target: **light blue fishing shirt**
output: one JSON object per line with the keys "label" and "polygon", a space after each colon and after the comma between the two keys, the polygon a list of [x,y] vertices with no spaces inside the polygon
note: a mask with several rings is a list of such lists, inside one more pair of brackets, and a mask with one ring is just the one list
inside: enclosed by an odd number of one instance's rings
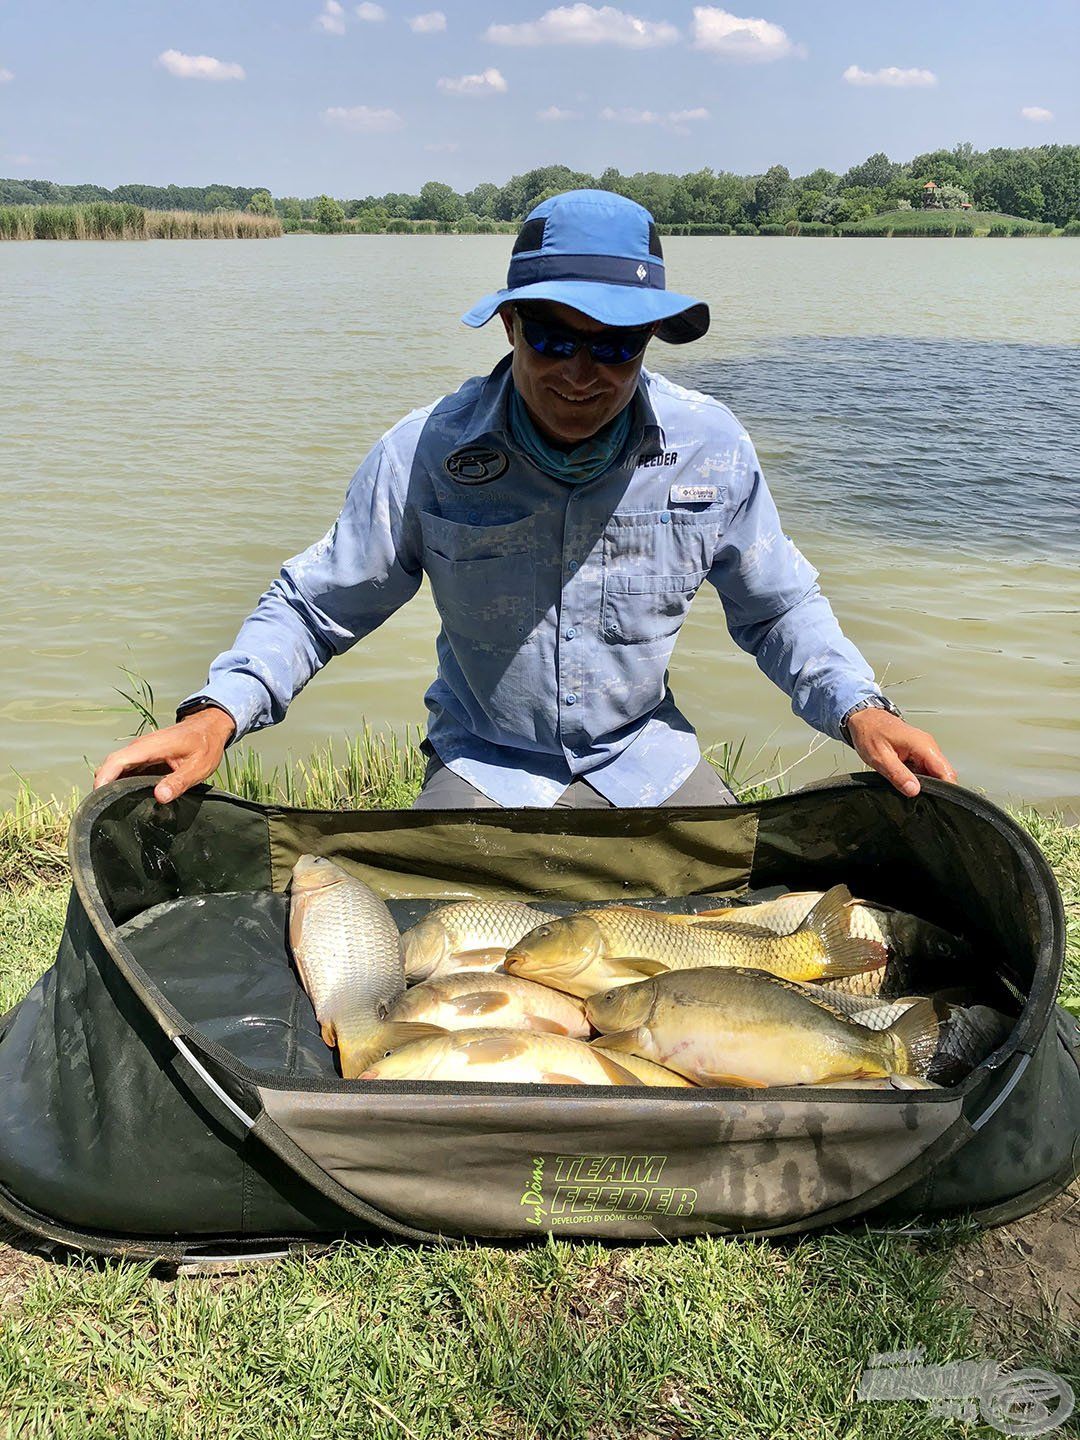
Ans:
{"label": "light blue fishing shirt", "polygon": [[811,566],[783,531],[749,436],[725,405],[643,369],[634,399],[630,443],[607,472],[587,483],[566,484],[541,471],[513,442],[508,421],[510,356],[487,377],[470,378],[457,392],[405,417],[377,442],[352,479],[340,517],[325,536],[285,565],[243,625],[234,646],[212,662],[208,684],[180,706],[205,697],[224,708],[236,722],[236,737],[281,721],[291,700],[327,662],[373,631],[414,595],[426,573],[443,624],[436,640],[438,671],[426,695],[429,741],[443,763],[502,806],[551,806],[579,776],[617,806],[656,805],[681,786],[701,757],[693,727],[677,708],[666,681],[669,658],[693,597],[706,578],[719,593],[731,637],[791,699],[793,710],[811,726],[839,740],[841,720],[856,703],[880,692],[865,659],[843,635]]}

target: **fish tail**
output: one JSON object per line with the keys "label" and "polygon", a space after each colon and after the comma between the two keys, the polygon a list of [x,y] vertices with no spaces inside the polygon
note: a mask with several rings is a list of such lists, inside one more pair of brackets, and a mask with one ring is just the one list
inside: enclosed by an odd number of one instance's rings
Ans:
{"label": "fish tail", "polygon": [[925,1076],[937,1049],[943,1008],[931,999],[922,999],[906,1010],[895,1023],[882,1033],[891,1042],[895,1058],[891,1069],[900,1074]]}
{"label": "fish tail", "polygon": [[822,978],[830,979],[868,972],[884,965],[888,956],[887,947],[875,939],[851,937],[848,905],[853,901],[846,885],[839,884],[824,893],[795,933],[806,932],[813,934],[821,943],[826,953],[821,961]]}

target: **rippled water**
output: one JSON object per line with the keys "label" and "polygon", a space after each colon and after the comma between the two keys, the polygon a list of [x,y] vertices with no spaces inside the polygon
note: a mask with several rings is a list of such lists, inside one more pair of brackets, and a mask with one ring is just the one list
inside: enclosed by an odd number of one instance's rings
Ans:
{"label": "rippled water", "polygon": [[[0,794],[12,794],[18,771],[41,789],[88,781],[88,768],[134,727],[115,693],[125,663],[151,680],[164,719],[178,697],[195,688],[282,560],[325,531],[359,458],[388,424],[493,364],[503,348],[492,327],[478,335],[455,323],[465,306],[502,279],[506,237],[299,237],[278,242],[42,243],[0,246],[0,554],[6,599],[0,615]],[[1077,561],[1080,554],[1080,245],[1058,242],[1005,243],[670,240],[670,282],[713,303],[714,329],[694,347],[650,351],[650,366],[729,402],[754,435],[787,528],[816,565],[843,624],[914,719],[932,729],[967,781],[1000,797],[1049,800],[1080,795],[1080,642]],[[828,742],[801,760],[814,737],[725,635],[719,603],[706,589],[695,605],[672,666],[672,687],[706,743],[743,737],[762,774],[799,761],[792,782],[850,767],[850,752]],[[361,725],[418,721],[433,665],[434,611],[425,593],[328,670],[295,701],[286,723],[255,741],[271,763]]]}

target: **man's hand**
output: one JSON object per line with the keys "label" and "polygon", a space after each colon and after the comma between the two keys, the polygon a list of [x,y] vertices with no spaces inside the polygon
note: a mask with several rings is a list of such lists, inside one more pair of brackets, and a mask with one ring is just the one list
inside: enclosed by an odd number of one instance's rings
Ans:
{"label": "man's hand", "polygon": [[95,773],[94,789],[125,775],[166,773],[166,777],[154,788],[154,799],[163,804],[174,799],[213,773],[221,762],[227,742],[235,732],[235,723],[225,711],[216,707],[210,707],[190,713],[173,726],[144,735],[109,755]]}
{"label": "man's hand", "polygon": [[865,763],[888,779],[899,792],[908,797],[918,795],[920,788],[917,774],[930,775],[953,783],[957,778],[957,773],[942,753],[931,735],[909,724],[900,717],[883,710],[870,708],[852,713],[847,722],[847,730],[856,751]]}

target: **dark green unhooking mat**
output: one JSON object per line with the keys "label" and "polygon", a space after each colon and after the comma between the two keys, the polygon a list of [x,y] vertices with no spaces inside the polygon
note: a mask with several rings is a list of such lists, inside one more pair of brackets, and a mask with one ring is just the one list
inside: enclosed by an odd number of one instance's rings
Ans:
{"label": "dark green unhooking mat", "polygon": [[[0,1213],[32,1232],[89,1249],[169,1256],[380,1231],[400,1237],[579,1235],[631,1239],[710,1233],[784,1234],[864,1215],[885,1224],[967,1210],[992,1224],[1032,1209],[1071,1180],[1080,1157],[1080,1074],[1075,1023],[1053,1004],[1063,959],[1064,919],[1051,871],[1030,838],[981,796],[929,781],[917,801],[904,801],[876,776],[857,776],[758,804],[718,809],[604,811],[312,812],[256,805],[204,788],[164,808],[153,803],[150,780],[124,780],[87,798],[70,834],[74,887],[57,963],[3,1024],[0,1040]],[[842,880],[861,896],[909,909],[964,936],[975,950],[977,974],[920,977],[927,988],[965,978],[1017,1019],[1009,1040],[955,1088],[930,1092],[675,1090],[341,1081],[290,963],[285,936],[289,870],[304,850],[332,856],[386,897],[402,929],[433,905],[468,894],[535,899],[566,910],[586,902],[659,901],[674,908],[702,908],[776,888],[823,888]]]}

